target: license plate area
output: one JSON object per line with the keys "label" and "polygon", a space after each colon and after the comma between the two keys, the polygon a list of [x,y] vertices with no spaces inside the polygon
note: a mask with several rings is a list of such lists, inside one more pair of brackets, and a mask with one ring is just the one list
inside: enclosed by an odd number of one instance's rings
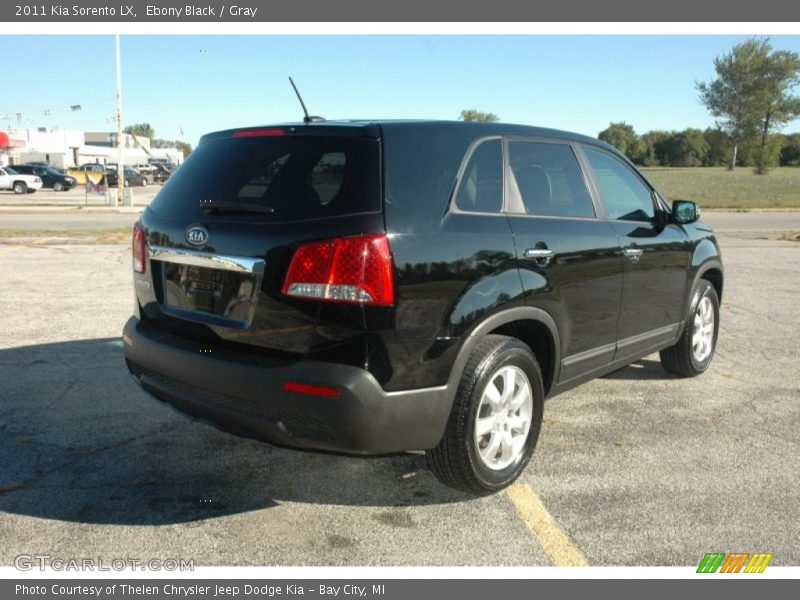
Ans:
{"label": "license plate area", "polygon": [[264,264],[262,260],[206,254],[192,251],[150,248],[151,262],[154,273],[161,271],[161,308],[164,313],[181,318],[203,323],[243,329],[248,327],[252,321],[262,280]]}

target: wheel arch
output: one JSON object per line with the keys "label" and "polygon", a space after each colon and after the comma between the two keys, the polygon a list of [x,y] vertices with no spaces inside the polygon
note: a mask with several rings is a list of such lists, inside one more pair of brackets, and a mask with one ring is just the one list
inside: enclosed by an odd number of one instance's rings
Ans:
{"label": "wheel arch", "polygon": [[533,352],[541,369],[546,397],[558,377],[560,362],[560,339],[555,321],[546,311],[535,307],[523,306],[510,308],[494,314],[483,320],[470,331],[463,342],[453,365],[448,384],[452,397],[456,392],[462,372],[470,356],[477,345],[486,335],[497,334],[516,338],[527,344]]}
{"label": "wheel arch", "polygon": [[697,268],[694,274],[691,285],[688,289],[688,292],[685,303],[682,321],[675,339],[677,341],[682,334],[690,315],[695,294],[700,281],[708,281],[714,288],[716,292],[721,306],[723,288],[724,286],[724,271],[722,263],[718,256],[706,260]]}

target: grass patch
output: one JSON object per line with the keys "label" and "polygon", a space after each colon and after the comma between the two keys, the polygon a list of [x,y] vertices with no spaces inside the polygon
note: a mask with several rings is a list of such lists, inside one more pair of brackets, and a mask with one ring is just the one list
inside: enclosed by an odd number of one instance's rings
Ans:
{"label": "grass patch", "polygon": [[732,172],[723,167],[669,168],[655,168],[642,168],[643,173],[671,200],[678,199],[687,199],[696,201],[701,207],[712,208],[750,209],[755,208],[800,208],[800,167],[786,167],[774,168],[766,175],[755,175],[751,168],[738,168]]}
{"label": "grass patch", "polygon": [[0,244],[10,244],[40,240],[50,240],[68,243],[87,243],[110,244],[130,241],[130,227],[115,229],[6,229],[0,228]]}

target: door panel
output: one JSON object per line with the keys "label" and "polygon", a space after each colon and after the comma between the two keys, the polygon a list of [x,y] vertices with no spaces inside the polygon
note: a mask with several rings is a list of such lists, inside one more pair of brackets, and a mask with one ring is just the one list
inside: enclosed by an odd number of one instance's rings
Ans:
{"label": "door panel", "polygon": [[[623,255],[623,295],[619,326],[619,341],[618,356],[634,353],[639,349],[674,337],[683,311],[687,280],[688,241],[685,235],[676,225],[665,226],[617,221],[611,223],[618,234],[622,249],[641,250],[641,254]],[[652,334],[636,341],[629,339],[648,333]]]}
{"label": "door panel", "polygon": [[563,357],[559,381],[565,381],[610,362],[614,355],[622,290],[622,263],[616,234],[609,221],[595,217],[596,211],[582,171],[570,143],[511,138],[507,144],[507,197],[508,217],[513,230],[520,275],[527,303],[543,309],[552,315],[558,327]]}
{"label": "door panel", "polygon": [[[559,381],[565,381],[586,371],[610,362],[614,354],[622,288],[621,261],[617,239],[611,226],[606,221],[590,219],[555,219],[508,215],[514,234],[520,274],[527,304],[542,308],[554,317],[559,330],[563,359]],[[546,265],[543,259],[527,258],[524,251],[538,247],[550,249],[554,254]]]}
{"label": "door panel", "polygon": [[583,147],[584,154],[591,169],[594,182],[619,241],[622,250],[623,280],[622,303],[619,319],[617,358],[636,355],[674,338],[680,321],[686,292],[689,251],[688,238],[678,226],[666,224],[666,217],[663,207],[655,200],[654,193],[630,166],[604,150]]}

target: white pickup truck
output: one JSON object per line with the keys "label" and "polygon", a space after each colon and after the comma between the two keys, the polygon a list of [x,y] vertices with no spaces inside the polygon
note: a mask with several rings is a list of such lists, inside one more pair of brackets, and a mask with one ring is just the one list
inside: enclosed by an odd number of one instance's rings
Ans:
{"label": "white pickup truck", "polygon": [[40,177],[31,175],[19,174],[10,167],[0,167],[0,190],[10,190],[17,194],[32,193],[41,188],[43,183]]}

